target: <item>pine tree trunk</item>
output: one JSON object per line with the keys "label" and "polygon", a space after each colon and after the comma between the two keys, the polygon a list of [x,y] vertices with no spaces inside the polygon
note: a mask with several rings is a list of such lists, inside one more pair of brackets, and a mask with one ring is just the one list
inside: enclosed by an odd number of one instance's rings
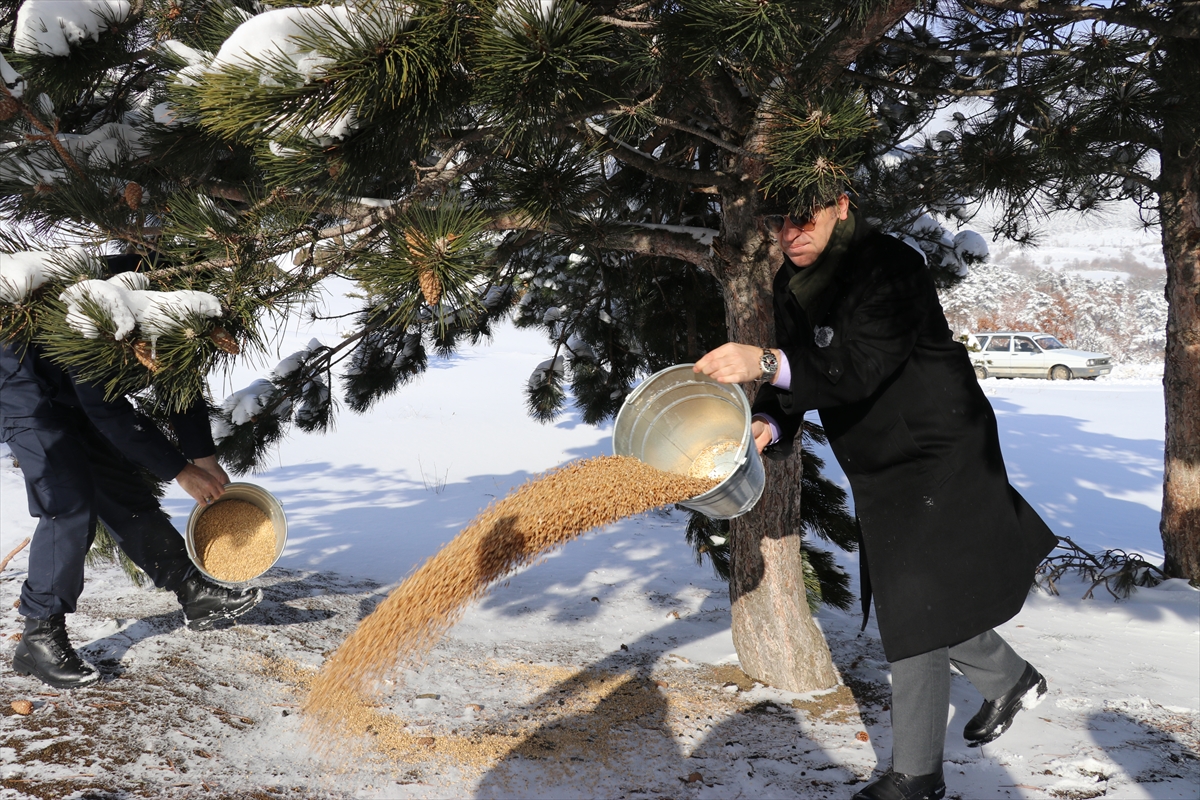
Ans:
{"label": "pine tree trunk", "polygon": [[[750,513],[731,521],[731,573],[730,590],[733,640],[743,672],[765,684],[789,691],[800,692],[831,688],[839,682],[830,651],[809,610],[805,594],[800,543],[800,456],[798,446],[793,456],[784,462],[766,462],[766,485],[762,499]],[[764,247],[734,263],[726,255],[724,283],[727,325],[730,341],[765,346],[774,342],[770,286],[775,267]],[[748,395],[753,399],[754,387],[748,385]]]}
{"label": "pine tree trunk", "polygon": [[[1160,528],[1165,554],[1164,569],[1169,576],[1200,580],[1200,149],[1195,128],[1170,117],[1164,123],[1160,179],[1163,187],[1160,196],[1164,258],[1167,272],[1166,293],[1168,304],[1164,382],[1166,419],[1163,508]],[[1179,75],[1200,77],[1200,56],[1194,43],[1177,38],[1169,58]],[[1195,86],[1185,97],[1195,99]]]}

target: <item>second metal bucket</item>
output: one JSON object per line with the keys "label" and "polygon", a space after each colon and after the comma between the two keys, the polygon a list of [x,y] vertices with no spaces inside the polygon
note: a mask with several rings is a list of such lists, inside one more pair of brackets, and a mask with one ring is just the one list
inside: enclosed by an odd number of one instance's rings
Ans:
{"label": "second metal bucket", "polygon": [[764,468],[752,438],[750,405],[743,391],[735,384],[722,384],[702,374],[693,372],[691,363],[670,367],[649,377],[627,397],[615,421],[613,437],[613,454],[632,456],[661,470],[686,475],[697,475],[697,466],[702,464],[703,473],[722,481],[706,493],[679,504],[715,519],[729,519],[747,513],[760,499],[765,483]]}
{"label": "second metal bucket", "polygon": [[[194,506],[187,521],[185,539],[186,550],[190,560],[205,577],[220,584],[230,586],[240,586],[260,576],[276,563],[284,551],[287,540],[287,523],[282,504],[267,490],[255,484],[243,482],[233,482],[225,485],[225,493],[216,503],[207,506],[198,504]],[[206,511],[227,500],[239,500],[247,502],[257,507],[271,520],[275,535],[275,556],[270,565],[257,575],[238,581],[231,581],[218,578],[205,570],[197,548],[196,537],[196,529],[200,518]]]}

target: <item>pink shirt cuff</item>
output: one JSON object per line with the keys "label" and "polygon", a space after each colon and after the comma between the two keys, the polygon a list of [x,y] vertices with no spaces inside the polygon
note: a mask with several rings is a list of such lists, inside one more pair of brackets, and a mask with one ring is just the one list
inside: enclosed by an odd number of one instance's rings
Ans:
{"label": "pink shirt cuff", "polygon": [[790,391],[791,380],[790,367],[786,354],[780,349],[779,368],[771,384],[775,387],[785,391]]}

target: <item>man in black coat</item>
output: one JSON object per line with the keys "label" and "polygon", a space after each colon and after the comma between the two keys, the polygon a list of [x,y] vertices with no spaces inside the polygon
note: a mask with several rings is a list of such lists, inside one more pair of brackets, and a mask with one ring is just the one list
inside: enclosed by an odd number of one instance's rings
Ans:
{"label": "man in black coat", "polygon": [[766,221],[786,258],[773,283],[777,348],[728,343],[704,356],[694,368],[722,382],[766,381],[754,404],[753,432],[758,450],[787,455],[807,410],[817,409],[835,455],[850,481],[861,532],[860,559],[864,614],[873,595],[883,646],[893,670],[893,763],[890,771],[855,795],[856,800],[913,800],[945,796],[942,762],[952,662],[969,678],[986,700],[963,733],[972,747],[993,740],[1011,725],[1015,712],[1039,701],[1046,691],[1046,680],[991,629],[1017,615],[1031,586],[1035,568],[1058,540],[1007,480],[993,409],[979,386],[964,346],[953,340],[923,256],[901,241],[870,229],[844,194],[803,220],[785,215]]}
{"label": "man in black coat", "polygon": [[217,461],[206,406],[202,398],[183,413],[173,415],[172,425],[180,446],[173,445],[152,421],[137,413],[127,399],[105,400],[103,390],[78,378],[46,358],[36,344],[21,349],[4,343],[0,348],[0,441],[7,442],[24,475],[31,514],[38,518],[29,553],[28,577],[21,589],[19,610],[27,622],[13,659],[14,670],[61,689],[79,688],[100,679],[96,669],[81,659],[68,640],[64,615],[73,612],[84,585],[84,561],[95,535],[97,519],[102,520],[120,547],[157,587],[174,590],[183,608],[188,628],[202,630],[252,609],[262,598],[261,589],[230,589],[205,580],[188,558],[183,540],[162,510],[150,483],[139,472],[138,465],[162,480],[174,480],[198,502],[211,503],[223,494],[228,477]]}

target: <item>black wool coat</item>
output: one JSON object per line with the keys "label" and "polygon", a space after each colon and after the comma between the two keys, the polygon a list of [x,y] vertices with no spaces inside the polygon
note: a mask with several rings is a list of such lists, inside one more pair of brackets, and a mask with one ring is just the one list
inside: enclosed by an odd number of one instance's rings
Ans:
{"label": "black wool coat", "polygon": [[789,450],[806,411],[817,408],[834,453],[850,482],[862,538],[860,559],[864,600],[872,594],[885,653],[891,662],[965,641],[1012,618],[1021,608],[1031,586],[1035,568],[1058,540],[1028,503],[1009,484],[999,442],[995,415],[975,376],[964,345],[953,340],[928,269],[918,252],[893,237],[866,230],[855,237],[826,293],[807,305],[820,315],[811,321],[787,285],[796,268],[787,261],[774,278],[774,299],[777,345],[787,356],[791,372],[790,392],[766,385],[757,396],[753,412],[770,414],[781,426],[779,449]]}

